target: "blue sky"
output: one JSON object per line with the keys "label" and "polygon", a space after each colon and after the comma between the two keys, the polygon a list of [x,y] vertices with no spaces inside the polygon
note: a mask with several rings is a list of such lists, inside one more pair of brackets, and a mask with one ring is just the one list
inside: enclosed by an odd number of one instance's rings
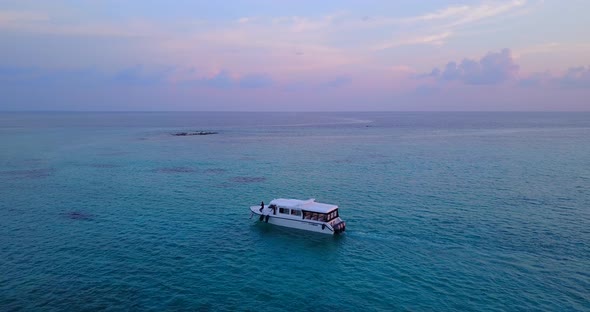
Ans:
{"label": "blue sky", "polygon": [[544,111],[590,110],[590,21],[587,17],[590,2],[580,0],[416,1],[245,1],[72,1],[60,0],[48,1],[0,1],[0,110],[185,110],[230,111],[302,111],[379,110]]}

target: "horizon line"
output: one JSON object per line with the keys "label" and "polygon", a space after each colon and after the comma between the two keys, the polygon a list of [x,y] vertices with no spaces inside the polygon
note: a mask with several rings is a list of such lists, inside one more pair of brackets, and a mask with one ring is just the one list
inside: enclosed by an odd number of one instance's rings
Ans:
{"label": "horizon line", "polygon": [[195,113],[590,113],[590,110],[418,110],[414,111],[410,110],[370,110],[366,111],[360,110],[346,110],[338,111],[334,110],[316,111],[294,111],[289,110],[283,111],[264,111],[242,110],[156,110],[73,110],[0,110],[0,113],[188,113],[186,112]]}

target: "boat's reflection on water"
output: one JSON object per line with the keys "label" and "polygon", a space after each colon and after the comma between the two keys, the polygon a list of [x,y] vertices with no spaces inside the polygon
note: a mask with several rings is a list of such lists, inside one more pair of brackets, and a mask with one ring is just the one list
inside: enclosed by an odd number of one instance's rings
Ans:
{"label": "boat's reflection on water", "polygon": [[346,233],[338,235],[329,235],[292,228],[280,227],[261,222],[254,222],[251,227],[254,233],[258,234],[260,240],[265,241],[270,245],[279,244],[283,246],[287,246],[291,249],[300,247],[308,249],[321,249],[325,250],[336,249],[346,242]]}

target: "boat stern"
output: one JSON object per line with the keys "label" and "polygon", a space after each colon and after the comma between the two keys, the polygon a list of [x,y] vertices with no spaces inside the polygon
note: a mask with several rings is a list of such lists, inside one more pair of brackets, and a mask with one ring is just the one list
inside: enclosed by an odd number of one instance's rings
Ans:
{"label": "boat stern", "polygon": [[340,222],[333,224],[334,234],[340,234],[344,232],[346,228],[346,222],[341,220]]}

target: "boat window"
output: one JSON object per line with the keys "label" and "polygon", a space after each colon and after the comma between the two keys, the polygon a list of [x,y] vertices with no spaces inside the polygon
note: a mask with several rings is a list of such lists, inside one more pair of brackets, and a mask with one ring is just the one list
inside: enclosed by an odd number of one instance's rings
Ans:
{"label": "boat window", "polygon": [[325,223],[326,219],[326,215],[324,214],[318,214],[318,220],[320,221],[324,221]]}
{"label": "boat window", "polygon": [[338,217],[338,210],[335,210],[331,212],[327,215],[327,221],[329,221]]}
{"label": "boat window", "polygon": [[287,208],[279,208],[279,213],[285,214],[289,214],[289,209]]}
{"label": "boat window", "polygon": [[304,213],[303,218],[306,219],[311,219],[311,213],[306,211],[304,211]]}
{"label": "boat window", "polygon": [[312,218],[310,219],[314,220],[318,220],[318,214],[317,213],[313,213],[312,216]]}
{"label": "boat window", "polygon": [[291,209],[291,215],[297,216],[301,216],[301,212],[302,211],[298,210],[293,209],[292,211]]}

